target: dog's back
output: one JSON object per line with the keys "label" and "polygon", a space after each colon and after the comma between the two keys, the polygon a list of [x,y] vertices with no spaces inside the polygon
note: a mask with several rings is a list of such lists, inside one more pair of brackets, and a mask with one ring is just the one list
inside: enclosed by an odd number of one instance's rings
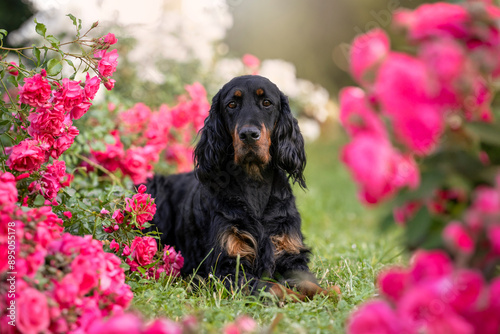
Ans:
{"label": "dog's back", "polygon": [[173,246],[178,250],[182,250],[186,265],[182,269],[183,274],[188,274],[193,273],[194,265],[201,262],[207,253],[207,242],[206,238],[207,234],[203,226],[208,226],[201,217],[209,217],[203,213],[207,206],[206,202],[207,198],[203,196],[204,189],[196,178],[193,172],[167,176],[161,175],[155,175],[147,184],[148,191],[155,200],[157,211],[152,222],[154,226],[147,230],[154,231],[158,230],[161,234],[161,244]]}

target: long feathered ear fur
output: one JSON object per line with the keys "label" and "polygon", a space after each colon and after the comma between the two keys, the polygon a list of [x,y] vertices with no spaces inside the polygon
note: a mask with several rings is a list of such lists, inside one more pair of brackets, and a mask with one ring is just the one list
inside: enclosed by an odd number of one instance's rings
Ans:
{"label": "long feathered ear fur", "polygon": [[294,183],[298,182],[301,187],[305,189],[306,185],[303,173],[306,163],[306,159],[304,145],[304,140],[299,128],[297,120],[293,116],[289,107],[288,98],[282,93],[280,93],[281,114],[275,126],[272,137],[272,160],[276,167],[286,171],[292,179]]}
{"label": "long feathered ear fur", "polygon": [[213,97],[211,108],[209,114],[204,123],[204,127],[200,131],[201,136],[199,141],[195,148],[194,152],[195,172],[198,179],[203,183],[216,178],[218,172],[223,170],[226,165],[231,152],[228,151],[232,149],[232,141],[224,123],[220,108],[219,100],[220,100],[221,90]]}

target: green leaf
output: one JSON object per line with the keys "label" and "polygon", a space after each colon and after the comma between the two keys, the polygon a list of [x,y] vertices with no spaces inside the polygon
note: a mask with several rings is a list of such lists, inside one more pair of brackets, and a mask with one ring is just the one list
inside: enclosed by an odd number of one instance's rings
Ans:
{"label": "green leaf", "polygon": [[32,52],[37,61],[36,64],[37,67],[40,66],[40,57],[41,53],[39,49],[34,45],[33,46]]}
{"label": "green leaf", "polygon": [[45,37],[46,33],[46,26],[44,24],[40,23],[38,23],[35,17],[34,21],[36,24],[36,25],[35,29],[37,33],[43,37]]}
{"label": "green leaf", "polygon": [[7,79],[7,81],[16,87],[18,87],[18,84],[16,76],[10,75]]}
{"label": "green leaf", "polygon": [[59,48],[60,42],[57,38],[52,35],[48,35],[46,38],[46,40],[50,42],[52,46],[57,48],[58,46]]}
{"label": "green leaf", "polygon": [[471,122],[466,125],[466,127],[469,131],[473,133],[479,137],[481,141],[494,145],[500,145],[500,125],[493,123],[475,122]]}
{"label": "green leaf", "polygon": [[407,243],[410,249],[413,249],[421,245],[422,242],[424,242],[431,226],[432,219],[426,207],[422,207],[412,218],[408,220],[406,227],[406,237]]}
{"label": "green leaf", "polygon": [[33,204],[36,206],[42,206],[45,202],[45,198],[41,195],[37,195],[35,199]]}
{"label": "green leaf", "polygon": [[0,134],[2,134],[6,132],[6,131],[10,129],[12,122],[8,120],[3,120],[1,121],[0,122]]}
{"label": "green leaf", "polygon": [[6,37],[8,33],[7,30],[4,29],[0,29],[0,40],[1,40],[5,37]]}
{"label": "green leaf", "polygon": [[69,59],[65,59],[63,60],[67,62],[65,63],[69,63],[67,64],[70,65],[76,72],[76,67],[75,67],[73,62]]}
{"label": "green leaf", "polygon": [[47,64],[47,74],[51,76],[54,76],[60,73],[62,69],[62,64],[60,60],[56,59],[50,59]]}
{"label": "green leaf", "polygon": [[115,139],[112,135],[106,134],[104,137],[104,139],[105,143],[113,145],[114,143],[115,145]]}

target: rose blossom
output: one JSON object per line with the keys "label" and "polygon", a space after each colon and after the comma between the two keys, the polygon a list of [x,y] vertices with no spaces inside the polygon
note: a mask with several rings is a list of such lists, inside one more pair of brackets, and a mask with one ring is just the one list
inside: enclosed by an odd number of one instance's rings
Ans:
{"label": "rose blossom", "polygon": [[64,110],[69,112],[76,106],[83,102],[85,95],[84,91],[80,85],[80,81],[71,80],[67,78],[63,78],[62,85],[58,85],[59,88],[54,92],[54,104],[61,104],[64,108]]}
{"label": "rose blossom", "polygon": [[373,81],[374,75],[373,70],[376,65],[380,64],[388,54],[390,49],[390,44],[388,36],[382,29],[376,28],[354,39],[350,52],[350,71],[354,79],[355,79],[360,83],[365,85]]}
{"label": "rose blossom", "polygon": [[11,173],[7,172],[4,173],[0,172],[0,205],[9,205],[15,203],[18,199],[18,192],[16,186],[16,179]]}
{"label": "rose blossom", "polygon": [[144,266],[152,263],[153,258],[157,251],[157,245],[155,239],[151,237],[136,237],[133,241],[130,248],[131,250],[131,256],[140,266]]}
{"label": "rose blossom", "polygon": [[99,77],[95,76],[91,78],[90,77],[89,73],[87,73],[85,83],[85,87],[84,89],[86,98],[90,99],[88,100],[92,100],[94,99],[97,92],[98,92],[101,81]]}
{"label": "rose blossom", "polygon": [[152,176],[152,171],[153,167],[147,156],[145,151],[143,147],[131,147],[125,152],[124,159],[121,161],[120,166],[121,169],[124,174],[130,176],[134,184],[144,183],[148,177]]}
{"label": "rose blossom", "polygon": [[39,141],[30,139],[26,139],[21,142],[15,146],[6,148],[5,151],[9,156],[8,161],[7,159],[6,164],[11,170],[22,171],[34,171],[39,169],[42,163],[46,161],[45,153],[40,146]]}
{"label": "rose blossom", "polygon": [[116,49],[113,50],[104,54],[100,54],[101,58],[98,64],[98,69],[101,75],[105,77],[108,77],[112,75],[116,70],[118,54]]}
{"label": "rose blossom", "polygon": [[347,326],[347,333],[352,334],[374,333],[397,334],[402,333],[403,327],[399,318],[387,303],[380,301],[372,301],[367,303],[366,303],[352,315]]}
{"label": "rose blossom", "polygon": [[46,331],[50,323],[49,309],[45,295],[38,290],[28,287],[22,291],[18,291],[19,295],[16,305],[17,309],[16,316],[16,324],[20,331],[27,334],[34,334]]}
{"label": "rose blossom", "polygon": [[19,102],[35,107],[44,105],[49,99],[51,95],[51,86],[47,79],[41,74],[37,74],[32,77],[24,79],[25,84],[19,87],[19,94],[20,98]]}
{"label": "rose blossom", "polygon": [[62,133],[60,137],[57,138],[52,146],[51,156],[55,159],[58,159],[66,150],[70,148],[74,141],[75,137],[79,134],[79,130],[74,126],[70,126]]}
{"label": "rose blossom", "polygon": [[41,134],[46,133],[55,137],[60,135],[62,128],[63,130],[64,115],[64,111],[61,105],[57,105],[49,108],[41,107],[37,108],[36,112],[32,112],[28,117],[30,124],[28,128],[28,132],[31,136],[35,136],[37,134]]}
{"label": "rose blossom", "polygon": [[459,222],[453,221],[446,226],[443,231],[443,237],[444,241],[448,243],[451,247],[453,249],[465,254],[471,254],[474,250],[474,242],[468,232],[463,225]]}
{"label": "rose blossom", "polygon": [[170,246],[165,246],[164,251],[163,259],[164,263],[164,269],[167,274],[174,277],[178,277],[184,264],[184,259],[182,256],[180,251],[176,252],[174,248]]}
{"label": "rose blossom", "polygon": [[131,199],[127,197],[125,200],[126,204],[125,211],[132,213],[136,216],[136,220],[138,224],[140,229],[142,229],[144,224],[149,221],[152,220],[156,211],[156,205],[150,194],[139,193],[134,195]]}

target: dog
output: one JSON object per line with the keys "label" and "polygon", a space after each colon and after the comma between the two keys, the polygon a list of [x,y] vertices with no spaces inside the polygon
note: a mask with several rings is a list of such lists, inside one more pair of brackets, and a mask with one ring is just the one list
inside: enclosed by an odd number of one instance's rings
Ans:
{"label": "dog", "polygon": [[297,209],[290,181],[305,189],[306,185],[303,173],[306,163],[304,143],[297,121],[292,115],[287,98],[269,79],[260,76],[249,75],[235,78],[223,86],[213,99],[210,111],[199,134],[199,140],[194,151],[195,168],[193,172],[168,176],[156,175],[147,183],[148,191],[155,199],[157,210],[153,220],[154,227],[161,233],[161,244],[173,246],[182,253],[185,261],[181,273],[185,275],[196,273],[203,277],[214,275],[230,285],[245,286],[254,294],[264,289],[282,300],[289,294],[297,300],[311,299],[317,294],[329,295],[330,290],[321,288],[308,268],[310,249],[305,245],[301,229],[301,218]]}

